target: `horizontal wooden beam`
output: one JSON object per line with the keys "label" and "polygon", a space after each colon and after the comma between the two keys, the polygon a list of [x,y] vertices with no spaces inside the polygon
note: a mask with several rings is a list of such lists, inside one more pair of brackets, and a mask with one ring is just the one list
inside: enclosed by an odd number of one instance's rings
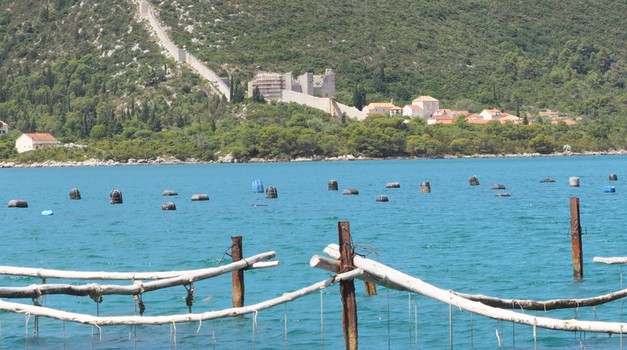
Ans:
{"label": "horizontal wooden beam", "polygon": [[229,317],[235,317],[260,311],[288,302],[307,295],[346,279],[353,279],[364,272],[360,269],[356,269],[346,273],[337,275],[309,286],[293,292],[283,294],[279,297],[248,306],[201,313],[193,313],[176,315],[156,316],[111,316],[107,317],[95,316],[58,310],[46,307],[22,304],[0,300],[0,311],[7,311],[52,318],[64,321],[93,325],[98,327],[102,326],[119,325],[147,325],[168,324],[186,322],[200,322],[208,320]]}
{"label": "horizontal wooden beam", "polygon": [[[218,267],[190,270],[153,272],[116,272],[94,271],[75,271],[20,267],[10,266],[0,266],[0,275],[7,275],[35,277],[50,279],[92,280],[153,280],[171,278],[184,275],[202,273],[216,269],[222,268]],[[274,251],[259,254],[243,260],[245,262],[241,268],[248,269],[265,268],[278,266],[278,262],[261,262],[275,257],[276,253]]]}

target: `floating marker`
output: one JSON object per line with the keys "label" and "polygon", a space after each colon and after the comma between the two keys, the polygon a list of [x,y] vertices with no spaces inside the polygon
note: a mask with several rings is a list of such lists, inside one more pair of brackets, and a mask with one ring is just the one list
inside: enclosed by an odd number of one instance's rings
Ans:
{"label": "floating marker", "polygon": [[53,215],[53,211],[51,210],[43,210],[41,213],[41,215],[46,216],[48,216]]}
{"label": "floating marker", "polygon": [[27,208],[28,206],[28,204],[26,200],[10,200],[8,203],[8,207],[11,208],[13,207],[18,208]]}
{"label": "floating marker", "polygon": [[268,187],[266,190],[266,198],[271,199],[276,199],[278,196],[277,189],[274,187]]}
{"label": "floating marker", "polygon": [[162,195],[165,196],[178,196],[178,193],[172,190],[166,190],[164,191],[163,191]]}
{"label": "floating marker", "polygon": [[376,197],[376,201],[379,202],[388,202],[389,200],[387,196],[383,195],[379,195]]}
{"label": "floating marker", "polygon": [[579,187],[579,177],[570,177],[569,180],[569,186],[572,187]]}
{"label": "floating marker", "polygon": [[431,191],[430,183],[425,181],[426,182],[422,182],[420,186],[421,188],[421,193],[430,193]]}
{"label": "floating marker", "polygon": [[542,183],[555,183],[556,181],[554,179],[550,178],[546,178],[540,181]]}
{"label": "floating marker", "polygon": [[113,204],[122,204],[123,202],[122,194],[121,191],[116,189],[117,190],[113,190],[110,194],[110,203]]}
{"label": "floating marker", "polygon": [[391,183],[387,183],[385,187],[388,188],[400,188],[400,183],[396,182],[389,182]]}
{"label": "floating marker", "polygon": [[609,176],[609,180],[612,181],[617,181],[617,175],[615,174],[610,174]]}
{"label": "floating marker", "polygon": [[206,194],[193,194],[191,198],[192,201],[207,201],[209,200],[209,196]]}
{"label": "floating marker", "polygon": [[615,187],[613,186],[606,186],[604,190],[605,193],[615,193]]}
{"label": "floating marker", "polygon": [[505,185],[499,184],[495,184],[491,186],[491,189],[496,190],[501,190],[506,189]]}
{"label": "floating marker", "polygon": [[333,191],[337,191],[338,189],[338,182],[335,180],[330,180],[328,183],[328,190]]}
{"label": "floating marker", "polygon": [[499,197],[509,197],[512,195],[508,193],[498,193],[494,196]]}
{"label": "floating marker", "polygon": [[262,181],[257,179],[258,180],[254,180],[252,184],[253,192],[254,193],[264,193],[264,187]]}
{"label": "floating marker", "polygon": [[343,189],[342,195],[358,195],[359,193],[359,191],[357,189],[353,188]]}
{"label": "floating marker", "polygon": [[172,210],[176,210],[176,206],[175,203],[171,202],[166,202],[162,204],[161,209],[164,210],[168,210],[166,211]]}
{"label": "floating marker", "polygon": [[478,179],[477,176],[471,176],[468,181],[471,186],[478,186],[480,184]]}
{"label": "floating marker", "polygon": [[79,190],[76,188],[72,188],[69,193],[70,199],[73,200],[79,200],[81,199],[81,195]]}

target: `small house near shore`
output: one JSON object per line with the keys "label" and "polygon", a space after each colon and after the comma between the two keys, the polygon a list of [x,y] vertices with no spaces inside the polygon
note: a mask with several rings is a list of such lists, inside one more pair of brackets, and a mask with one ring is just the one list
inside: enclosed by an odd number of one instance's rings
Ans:
{"label": "small house near shore", "polygon": [[16,144],[17,152],[21,153],[42,148],[47,147],[56,147],[61,143],[55,137],[48,133],[25,133],[16,139]]}
{"label": "small house near shore", "polygon": [[7,134],[9,129],[9,125],[5,122],[1,120],[0,121],[0,134]]}

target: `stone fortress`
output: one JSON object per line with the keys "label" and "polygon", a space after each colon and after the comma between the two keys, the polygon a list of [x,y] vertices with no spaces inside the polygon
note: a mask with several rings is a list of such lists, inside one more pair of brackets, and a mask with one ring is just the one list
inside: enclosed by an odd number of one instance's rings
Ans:
{"label": "stone fortress", "polygon": [[315,75],[310,72],[305,73],[295,78],[291,72],[287,73],[283,73],[257,72],[253,80],[248,83],[248,97],[252,97],[254,89],[258,88],[260,93],[265,99],[272,100],[280,100],[282,95],[282,90],[287,90],[312,96],[330,98],[335,98],[335,75],[332,69],[326,69],[324,74],[320,75]]}
{"label": "stone fortress", "polygon": [[[296,78],[290,73],[267,73],[259,72],[252,83],[257,82],[260,91],[265,99],[289,103],[297,103],[321,110],[333,116],[346,116],[360,120],[366,118],[366,113],[354,107],[338,103],[335,99],[335,75],[331,69],[327,69],[323,75],[315,75],[311,73],[306,73]],[[217,74],[184,48],[179,47],[171,41],[165,30],[161,25],[150,3],[146,0],[135,0],[139,7],[140,19],[146,20],[156,35],[165,51],[180,64],[186,64],[209,82],[209,86],[228,100],[230,95],[230,90],[224,79],[220,78]],[[248,93],[251,97],[255,86],[248,85]]]}

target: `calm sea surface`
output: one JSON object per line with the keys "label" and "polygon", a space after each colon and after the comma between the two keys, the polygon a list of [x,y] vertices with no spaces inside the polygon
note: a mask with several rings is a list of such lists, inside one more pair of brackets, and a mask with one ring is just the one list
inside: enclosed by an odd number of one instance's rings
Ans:
{"label": "calm sea surface", "polygon": [[[444,289],[506,298],[533,299],[586,298],[622,289],[622,266],[591,263],[594,256],[626,256],[627,156],[595,156],[589,157],[363,161],[343,162],[9,169],[0,169],[0,219],[2,223],[1,265],[77,270],[118,271],[149,271],[195,269],[229,263],[230,236],[243,235],[244,256],[276,250],[279,268],[246,271],[246,305],[254,304],[326,279],[330,273],[309,267],[309,259],[331,243],[337,243],[337,221],[349,221],[357,252]],[[39,322],[39,337],[33,337],[33,317],[0,312],[0,349],[343,349],[339,286],[334,286],[296,301],[245,317],[171,326],[104,327],[100,333],[95,327],[42,318]],[[621,349],[620,336],[539,330],[536,343],[530,327],[491,320],[437,303],[423,296],[379,287],[377,296],[366,296],[362,282],[356,281],[359,315],[359,344],[361,349]],[[132,297],[105,296],[100,306],[89,298],[56,295],[46,297],[46,306],[72,311],[103,315],[132,315],[135,307]],[[194,313],[231,307],[230,274],[196,283]],[[579,196],[583,231],[584,281],[574,283],[571,256],[569,198]],[[146,316],[187,313],[184,287],[145,293]],[[625,320],[621,301],[593,308],[547,312],[548,317],[614,321]],[[267,199],[251,190],[255,178],[278,189],[278,199]],[[39,279],[0,276],[1,286],[23,286],[40,283]],[[120,189],[125,203],[109,205],[109,192]],[[25,199],[30,206],[24,209],[6,207],[10,199]],[[70,188],[79,188],[83,199],[75,202],[69,199]],[[194,193],[208,193],[210,201],[191,202]],[[177,211],[161,211],[161,203],[174,200]],[[328,180],[338,180],[339,191],[327,191]],[[349,197],[340,193],[347,188],[359,189],[359,195]],[[423,180],[431,183],[431,193],[419,193]],[[468,177],[477,175],[482,185],[469,187]],[[580,177],[580,187],[568,187],[571,176]],[[176,190],[178,197],[162,197],[163,190]],[[400,182],[401,188],[385,189],[387,182]],[[377,195],[388,195],[389,202],[375,202]],[[506,190],[490,190],[492,184],[505,184]],[[616,187],[616,193],[603,193],[607,185]],[[41,216],[42,210],[54,210],[53,216]],[[556,183],[539,183],[543,178],[554,178]],[[618,174],[618,181],[608,181],[609,174]],[[512,197],[496,197],[499,192],[508,192]]]}

